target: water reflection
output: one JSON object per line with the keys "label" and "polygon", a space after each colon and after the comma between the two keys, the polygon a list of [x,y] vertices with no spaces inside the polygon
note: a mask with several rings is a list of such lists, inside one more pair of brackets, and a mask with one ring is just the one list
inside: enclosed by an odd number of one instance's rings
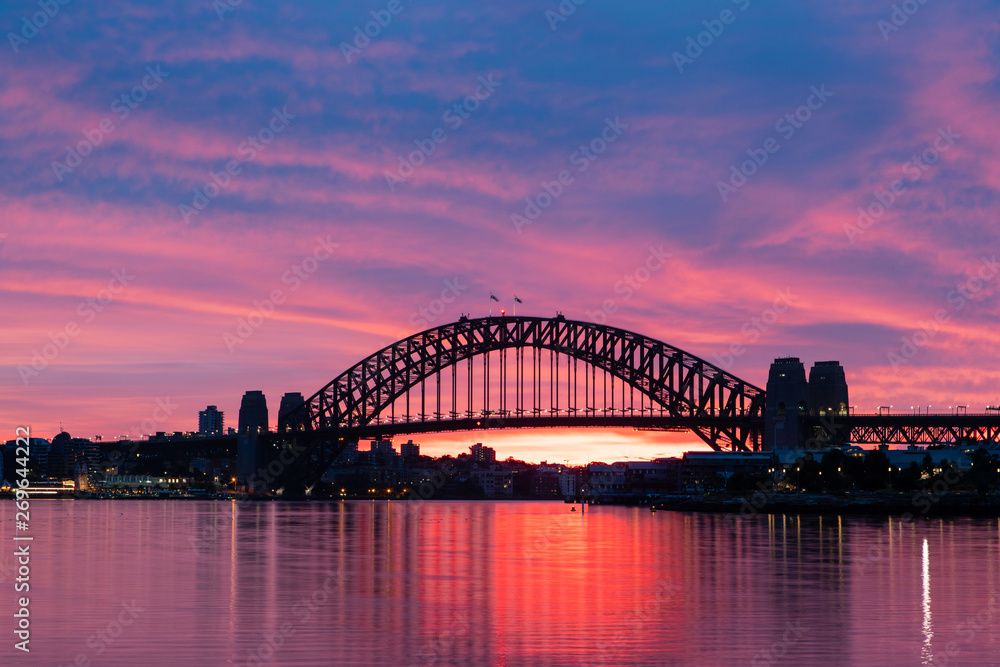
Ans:
{"label": "water reflection", "polygon": [[[584,516],[561,503],[424,502],[268,503],[251,504],[155,501],[47,501],[33,505],[36,536],[32,575],[33,648],[30,661],[4,646],[1,664],[70,664],[82,655],[96,665],[179,664],[202,665],[646,665],[763,664],[772,665],[941,664],[952,641],[952,664],[991,664],[1000,640],[992,610],[1000,555],[1000,521],[960,519],[905,523],[897,519],[796,515],[759,515],[736,520],[726,515],[651,512],[637,508],[593,507]],[[132,603],[144,611],[107,641],[95,639]],[[968,618],[977,614],[989,621],[969,636]],[[14,517],[7,504],[0,504],[0,519],[9,528]]]}
{"label": "water reflection", "polygon": [[929,550],[928,539],[923,539],[922,558],[922,598],[923,620],[922,628],[924,637],[924,641],[921,654],[923,664],[930,664],[933,659],[932,643],[933,637],[930,588],[930,573]]}

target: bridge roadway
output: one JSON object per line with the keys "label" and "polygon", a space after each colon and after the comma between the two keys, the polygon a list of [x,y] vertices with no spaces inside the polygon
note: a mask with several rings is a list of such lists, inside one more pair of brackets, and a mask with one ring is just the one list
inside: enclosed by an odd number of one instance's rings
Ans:
{"label": "bridge roadway", "polygon": [[716,416],[712,415],[692,416],[647,416],[633,415],[615,416],[595,415],[585,416],[552,415],[548,416],[493,416],[451,419],[372,422],[368,425],[337,429],[321,429],[305,432],[311,435],[328,436],[348,433],[357,439],[370,439],[399,435],[459,431],[473,431],[516,428],[631,428],[643,430],[689,431],[697,428],[718,429],[745,427],[756,424],[763,426],[763,418]]}
{"label": "bridge roadway", "polygon": [[862,445],[946,445],[977,441],[985,443],[997,443],[1000,439],[1000,412],[974,414],[858,414],[834,416],[806,416],[801,418],[804,429],[805,442],[814,446],[821,446],[825,443],[839,441]]}

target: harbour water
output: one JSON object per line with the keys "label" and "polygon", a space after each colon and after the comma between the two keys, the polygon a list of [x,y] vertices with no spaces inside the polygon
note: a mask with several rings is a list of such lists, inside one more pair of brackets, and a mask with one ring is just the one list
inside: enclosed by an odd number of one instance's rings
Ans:
{"label": "harbour water", "polygon": [[[30,593],[15,593],[14,502],[0,502],[6,544],[0,553],[5,640],[0,655],[2,665],[295,665],[1000,665],[1000,520],[951,518],[903,522],[898,518],[780,515],[734,516],[592,506],[584,514],[563,503],[470,501],[286,503],[282,502],[38,500],[31,505]],[[19,596],[30,595],[30,654],[15,650],[11,616]]]}

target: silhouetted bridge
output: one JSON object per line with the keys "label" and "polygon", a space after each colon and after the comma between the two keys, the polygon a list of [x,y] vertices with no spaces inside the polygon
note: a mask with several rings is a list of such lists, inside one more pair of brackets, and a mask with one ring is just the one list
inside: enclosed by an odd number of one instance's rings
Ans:
{"label": "silhouetted bridge", "polygon": [[834,415],[823,417],[811,416],[803,420],[805,443],[819,445],[825,442],[860,444],[918,445],[923,446],[983,443],[985,445],[1000,442],[1000,412],[992,411],[978,414],[866,414]]}
{"label": "silhouetted bridge", "polygon": [[361,439],[420,433],[493,429],[559,427],[591,427],[691,431],[715,450],[756,451],[772,447],[775,424],[789,426],[798,442],[822,447],[832,442],[888,442],[932,444],[972,437],[995,439],[1000,428],[1000,416],[902,415],[846,415],[846,409],[810,413],[802,404],[796,421],[786,416],[784,407],[765,410],[765,391],[692,354],[640,334],[600,324],[568,320],[560,315],[553,318],[511,317],[466,318],[409,336],[380,350],[346,370],[296,408],[280,416],[277,433],[262,434],[257,447],[241,447],[241,458],[250,450],[257,463],[281,461],[274,489],[310,489],[348,445]]}

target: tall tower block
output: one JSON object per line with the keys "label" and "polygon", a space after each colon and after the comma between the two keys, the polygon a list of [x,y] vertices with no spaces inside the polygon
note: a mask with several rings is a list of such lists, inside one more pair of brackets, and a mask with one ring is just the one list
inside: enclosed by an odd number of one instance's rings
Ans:
{"label": "tall tower block", "polygon": [[809,414],[809,385],[807,384],[804,367],[799,358],[794,357],[776,358],[770,367],[766,390],[764,444],[764,450],[801,448],[802,441],[800,417]]}

